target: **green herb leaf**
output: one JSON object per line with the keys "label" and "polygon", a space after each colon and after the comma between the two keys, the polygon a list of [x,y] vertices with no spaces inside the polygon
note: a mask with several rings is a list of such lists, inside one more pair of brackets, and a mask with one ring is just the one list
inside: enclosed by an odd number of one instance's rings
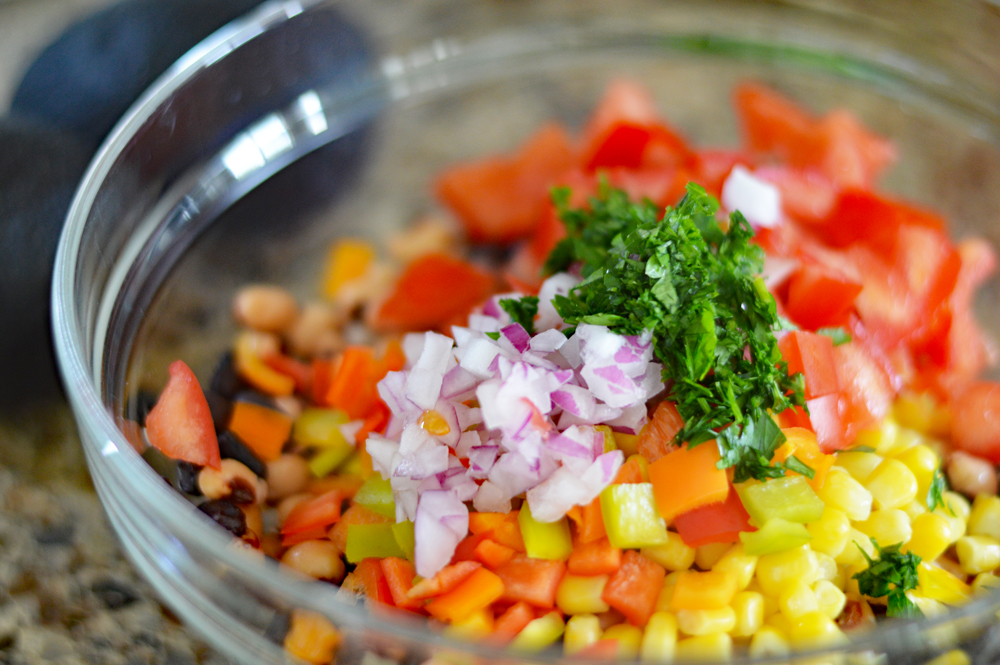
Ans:
{"label": "green herb leaf", "polygon": [[914,589],[918,586],[918,575],[917,570],[922,558],[912,553],[900,554],[900,544],[880,548],[875,539],[870,539],[879,557],[873,560],[859,544],[854,542],[870,566],[852,577],[858,581],[859,592],[874,598],[887,597],[887,615],[891,617],[914,618],[923,616],[921,611],[906,595],[906,591]]}
{"label": "green herb leaf", "polygon": [[498,304],[510,315],[513,322],[520,324],[529,335],[534,335],[534,319],[537,314],[539,300],[537,296],[524,296],[518,299],[512,298],[501,299]]}
{"label": "green herb leaf", "polygon": [[737,479],[778,477],[784,473],[785,465],[770,465],[774,450],[784,439],[771,415],[793,406],[804,406],[802,375],[789,376],[773,333],[782,327],[775,303],[761,278],[763,250],[750,242],[754,232],[741,213],[733,212],[724,231],[717,220],[718,203],[696,184],[689,184],[683,200],[662,215],[651,201],[635,202],[603,181],[586,209],[569,208],[569,190],[555,190],[552,197],[567,234],[548,258],[545,271],[551,273],[577,267],[583,279],[568,295],[555,297],[552,304],[569,326],[585,323],[605,325],[621,335],[652,331],[656,359],[664,365],[663,378],[685,424],[674,440],[692,445],[718,437],[724,465],[737,467]]}
{"label": "green herb leaf", "polygon": [[832,339],[834,346],[838,346],[850,342],[852,338],[849,332],[844,327],[827,327],[825,328],[818,328],[817,333],[828,337]]}
{"label": "green herb leaf", "polygon": [[938,506],[942,507],[954,516],[955,514],[951,506],[944,501],[943,494],[948,488],[947,482],[944,474],[940,466],[935,472],[929,487],[925,501],[929,511],[934,511]]}
{"label": "green herb leaf", "polygon": [[500,336],[500,332],[486,332],[485,335],[494,341],[499,340]]}

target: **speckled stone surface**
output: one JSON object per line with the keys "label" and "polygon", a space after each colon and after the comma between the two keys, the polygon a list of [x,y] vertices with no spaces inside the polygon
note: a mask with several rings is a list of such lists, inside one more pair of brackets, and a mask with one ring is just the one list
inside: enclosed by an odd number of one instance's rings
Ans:
{"label": "speckled stone surface", "polygon": [[228,662],[198,640],[194,639],[156,597],[123,555],[96,496],[87,481],[82,458],[66,408],[58,403],[39,407],[27,416],[5,418],[0,427],[0,665],[34,665],[38,663],[132,665],[222,665]]}

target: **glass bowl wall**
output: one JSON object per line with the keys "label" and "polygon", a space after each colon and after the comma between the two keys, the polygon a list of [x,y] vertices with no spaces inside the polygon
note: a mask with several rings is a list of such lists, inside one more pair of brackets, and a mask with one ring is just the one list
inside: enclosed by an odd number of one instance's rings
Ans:
{"label": "glass bowl wall", "polygon": [[[330,585],[312,584],[231,547],[137,454],[119,428],[138,389],[162,387],[170,360],[184,358],[204,382],[234,333],[228,302],[240,283],[265,280],[285,285],[304,298],[314,296],[327,245],[339,236],[378,238],[437,208],[428,185],[436,172],[455,161],[516,146],[540,124],[553,118],[578,129],[610,79],[626,75],[648,85],[667,119],[698,145],[734,146],[739,139],[728,96],[737,82],[752,78],[774,86],[818,111],[844,106],[897,145],[902,159],[883,181],[887,190],[946,212],[958,237],[974,232],[1000,242],[1000,12],[992,2],[884,3],[810,1],[762,2],[603,2],[589,1],[273,2],[219,32],[185,57],[146,94],[108,139],[80,187],[58,252],[53,295],[57,351],[95,485],[126,551],[178,615],[224,653],[246,664],[288,662],[271,635],[291,607],[326,613],[348,636],[341,656],[347,661],[367,651],[397,660],[442,656],[500,658],[486,648],[451,643],[411,620],[345,603]],[[990,596],[929,624],[896,624],[867,635],[840,653],[866,663],[872,653],[893,653],[894,662],[920,662],[961,638],[987,663],[997,654],[993,615],[1000,602]],[[990,329],[1000,332],[995,281],[984,290],[980,315]]]}

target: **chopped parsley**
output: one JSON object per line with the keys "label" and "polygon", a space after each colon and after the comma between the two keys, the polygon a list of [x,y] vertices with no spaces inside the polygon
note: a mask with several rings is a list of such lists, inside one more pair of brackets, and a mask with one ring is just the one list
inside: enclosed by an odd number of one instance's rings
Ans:
{"label": "chopped parsley", "polygon": [[920,557],[912,553],[900,554],[900,544],[880,548],[875,539],[871,539],[879,558],[874,561],[859,544],[855,543],[870,566],[852,577],[857,580],[860,593],[874,598],[887,597],[887,617],[916,618],[923,616],[921,611],[906,595],[906,591],[914,589],[918,586],[917,568],[921,561]]}
{"label": "chopped parsley", "polygon": [[552,195],[568,235],[554,249],[544,267],[549,274],[577,266],[583,279],[567,296],[556,296],[552,304],[568,325],[589,324],[606,325],[616,333],[632,335],[652,330],[655,355],[662,364],[669,397],[686,423],[674,439],[692,446],[718,437],[723,468],[736,467],[740,476],[762,478],[781,476],[782,468],[770,464],[775,449],[786,440],[770,414],[804,403],[802,374],[789,376],[773,333],[781,326],[774,301],[762,280],[763,250],[750,242],[754,232],[741,213],[732,213],[725,231],[716,218],[719,203],[693,182],[682,200],[662,216],[652,201],[631,202],[625,193],[603,184],[587,210],[568,207],[569,190],[557,188]]}
{"label": "chopped parsley", "polygon": [[943,494],[948,488],[947,482],[941,468],[938,468],[934,474],[926,496],[925,501],[929,511],[934,511],[939,505],[953,515],[955,515],[950,505],[944,501]]}
{"label": "chopped parsley", "polygon": [[530,335],[534,335],[534,319],[537,314],[539,300],[537,296],[526,296],[519,298],[509,298],[500,300],[499,305],[510,315],[513,322],[520,324],[527,332]]}
{"label": "chopped parsley", "polygon": [[849,332],[844,327],[826,327],[817,329],[817,333],[829,337],[833,342],[834,346],[839,346],[853,340]]}

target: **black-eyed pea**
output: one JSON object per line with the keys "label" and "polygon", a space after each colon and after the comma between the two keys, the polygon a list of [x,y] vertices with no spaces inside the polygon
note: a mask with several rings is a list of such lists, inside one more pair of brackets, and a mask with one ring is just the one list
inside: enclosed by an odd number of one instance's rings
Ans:
{"label": "black-eyed pea", "polygon": [[276,405],[279,409],[288,415],[294,420],[298,419],[304,408],[302,400],[293,395],[282,395],[273,398]]}
{"label": "black-eyed pea", "polygon": [[344,316],[336,311],[331,305],[321,302],[311,302],[306,305],[286,334],[286,339],[292,352],[297,355],[306,357],[323,356],[334,353],[342,348],[343,341],[338,331],[345,321]]}
{"label": "black-eyed pea", "polygon": [[249,505],[261,503],[267,498],[268,488],[266,481],[260,478],[242,463],[232,459],[222,459],[219,471],[206,466],[198,473],[198,486],[201,492],[209,499],[228,499],[240,505]]}
{"label": "black-eyed pea", "polygon": [[269,557],[273,559],[279,559],[285,550],[282,544],[282,537],[278,534],[273,533],[260,536],[260,549]]}
{"label": "black-eyed pea", "polygon": [[272,333],[254,330],[243,330],[236,338],[234,345],[237,356],[242,355],[248,355],[263,358],[279,354],[281,350],[281,342],[277,335]]}
{"label": "black-eyed pea", "polygon": [[290,496],[304,491],[311,477],[308,462],[301,456],[294,454],[284,454],[276,459],[267,463],[267,472],[269,492],[269,499],[276,501],[280,501]]}
{"label": "black-eyed pea", "polygon": [[300,492],[286,497],[278,503],[276,513],[278,528],[282,525],[290,512],[300,503],[313,497],[312,493]]}
{"label": "black-eyed pea", "polygon": [[342,559],[340,550],[331,542],[327,540],[310,540],[293,545],[285,551],[280,560],[282,564],[316,579],[325,580],[337,583],[342,580],[346,572],[346,567]]}
{"label": "black-eyed pea", "polygon": [[952,489],[969,497],[974,497],[980,494],[996,495],[998,487],[997,474],[992,463],[988,461],[961,451],[954,451],[949,458],[947,469],[948,480]]}
{"label": "black-eyed pea", "polygon": [[290,328],[298,316],[299,308],[295,297],[285,289],[274,285],[258,284],[244,287],[236,295],[233,301],[233,314],[237,321],[255,330],[270,332],[282,332]]}
{"label": "black-eyed pea", "polygon": [[426,254],[437,252],[452,252],[456,246],[456,229],[448,220],[437,217],[429,216],[420,220],[411,227],[391,236],[388,241],[387,247],[390,254],[404,263],[408,263],[414,259]]}

